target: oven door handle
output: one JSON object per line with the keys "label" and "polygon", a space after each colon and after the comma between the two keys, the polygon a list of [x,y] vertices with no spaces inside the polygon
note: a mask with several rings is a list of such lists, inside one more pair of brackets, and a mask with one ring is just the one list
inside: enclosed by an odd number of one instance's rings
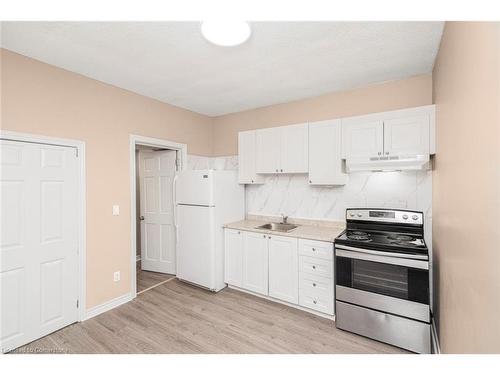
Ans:
{"label": "oven door handle", "polygon": [[427,270],[429,269],[429,265],[428,261],[413,259],[409,259],[382,255],[377,254],[367,253],[365,249],[361,249],[363,251],[359,251],[360,249],[356,249],[356,251],[347,250],[343,250],[337,245],[335,252],[335,256],[340,257],[349,258],[381,263],[390,264],[412,268],[422,269]]}

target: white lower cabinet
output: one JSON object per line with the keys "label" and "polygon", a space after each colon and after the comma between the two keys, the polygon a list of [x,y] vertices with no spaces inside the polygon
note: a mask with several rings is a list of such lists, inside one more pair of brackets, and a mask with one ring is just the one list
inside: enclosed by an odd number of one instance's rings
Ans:
{"label": "white lower cabinet", "polygon": [[294,304],[298,304],[298,242],[297,238],[280,236],[269,236],[269,296]]}
{"label": "white lower cabinet", "polygon": [[299,239],[293,237],[274,235],[230,229],[225,229],[225,282],[229,284],[243,289],[329,315],[334,314],[333,263],[333,243],[318,241]]}
{"label": "white lower cabinet", "polygon": [[268,295],[268,239],[266,235],[261,233],[248,232],[244,232],[243,257],[243,277],[242,288],[264,295]]}
{"label": "white lower cabinet", "polygon": [[334,315],[334,299],[333,244],[328,242],[305,240],[300,239],[299,244],[299,305],[311,309],[330,315]]}
{"label": "white lower cabinet", "polygon": [[225,231],[225,255],[224,282],[241,288],[243,284],[243,259],[244,239],[244,235],[240,230],[227,229]]}

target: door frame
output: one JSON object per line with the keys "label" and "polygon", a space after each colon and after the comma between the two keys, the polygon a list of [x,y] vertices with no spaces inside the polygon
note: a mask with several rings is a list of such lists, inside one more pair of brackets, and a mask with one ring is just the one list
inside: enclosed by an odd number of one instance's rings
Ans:
{"label": "door frame", "polygon": [[187,169],[187,145],[185,144],[162,139],[130,134],[129,139],[129,152],[130,174],[130,195],[131,199],[130,204],[131,247],[131,259],[130,267],[131,277],[131,299],[136,298],[137,294],[136,274],[137,252],[136,240],[137,236],[136,225],[137,216],[136,207],[136,167],[135,150],[138,145],[162,148],[172,150],[178,151],[177,155],[180,156],[180,162],[178,166],[179,171]]}
{"label": "door frame", "polygon": [[53,137],[35,134],[17,132],[13,131],[0,130],[0,139],[5,140],[59,146],[76,148],[78,163],[77,200],[78,200],[77,217],[77,238],[78,245],[77,266],[78,270],[77,281],[78,288],[77,292],[78,304],[77,313],[78,311],[78,321],[83,321],[86,317],[86,180],[85,149],[85,142],[79,140]]}

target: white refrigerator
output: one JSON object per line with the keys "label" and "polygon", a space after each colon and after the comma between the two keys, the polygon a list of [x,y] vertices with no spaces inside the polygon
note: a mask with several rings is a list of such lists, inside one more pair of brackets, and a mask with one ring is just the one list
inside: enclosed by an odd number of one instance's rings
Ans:
{"label": "white refrigerator", "polygon": [[244,219],[245,209],[244,186],[238,184],[237,171],[211,170],[189,170],[178,173],[174,181],[175,201],[174,221],[176,229],[177,247],[177,278],[182,280],[217,292],[225,287],[224,278],[224,245],[223,224]]}

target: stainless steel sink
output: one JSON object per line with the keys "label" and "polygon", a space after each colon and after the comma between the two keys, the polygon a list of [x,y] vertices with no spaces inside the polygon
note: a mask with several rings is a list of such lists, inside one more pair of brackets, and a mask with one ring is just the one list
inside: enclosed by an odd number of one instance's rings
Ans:
{"label": "stainless steel sink", "polygon": [[298,227],[297,226],[297,225],[290,224],[276,223],[266,223],[268,224],[261,225],[256,227],[256,229],[262,229],[275,231],[282,232],[288,232]]}

